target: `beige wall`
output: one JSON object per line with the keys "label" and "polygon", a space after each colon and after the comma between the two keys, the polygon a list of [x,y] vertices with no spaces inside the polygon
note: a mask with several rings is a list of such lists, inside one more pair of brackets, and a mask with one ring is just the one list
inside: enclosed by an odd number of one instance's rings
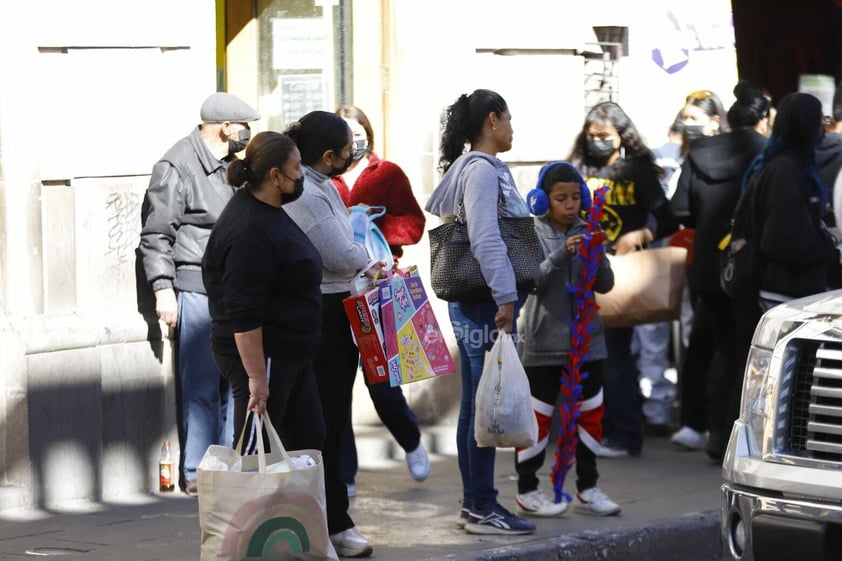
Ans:
{"label": "beige wall", "polygon": [[199,105],[216,88],[214,0],[115,2],[100,0],[0,3],[0,273],[0,508],[56,505],[67,501],[122,498],[154,488],[158,452],[163,438],[174,439],[174,409],[169,352],[138,314],[136,301],[134,252],[140,227],[140,205],[152,165],[175,140],[188,134],[199,121]]}
{"label": "beige wall", "polygon": [[[652,62],[651,49],[670,45],[673,38],[668,32],[667,10],[671,10],[686,24],[695,24],[708,41],[726,40],[730,32],[730,1],[720,0],[697,6],[657,0],[643,12],[636,4],[614,0],[599,0],[584,4],[576,0],[538,0],[513,10],[511,1],[455,2],[451,0],[430,0],[422,3],[382,0],[385,19],[382,36],[377,34],[373,12],[358,18],[363,9],[355,6],[354,73],[365,72],[367,79],[355,81],[355,98],[370,99],[378,83],[387,95],[383,119],[388,123],[386,155],[404,168],[421,198],[427,196],[436,183],[440,113],[462,93],[478,88],[496,89],[508,102],[513,115],[514,147],[501,158],[515,164],[513,169],[522,191],[527,191],[537,177],[537,166],[526,165],[519,172],[517,162],[536,162],[565,158],[585,115],[583,57],[563,54],[526,54],[503,56],[480,53],[476,50],[512,48],[528,49],[583,50],[595,39],[592,26],[625,26],[629,28],[629,53],[620,62],[619,102],[627,111],[649,144],[654,147],[664,142],[667,129],[686,94],[695,89],[716,90],[727,106],[734,100],[731,91],[737,79],[735,50],[693,51],[687,68],[670,75]],[[380,64],[384,71],[382,84],[375,79],[370,56],[376,51],[371,43],[384,36]],[[685,43],[695,40],[687,28],[680,33]],[[358,2],[370,11],[378,2]]]}

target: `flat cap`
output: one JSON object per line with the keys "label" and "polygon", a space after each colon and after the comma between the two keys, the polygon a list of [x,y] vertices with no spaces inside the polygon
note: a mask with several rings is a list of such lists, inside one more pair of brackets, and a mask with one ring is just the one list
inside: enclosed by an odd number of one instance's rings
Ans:
{"label": "flat cap", "polygon": [[260,116],[258,112],[250,106],[238,98],[231,94],[223,92],[216,92],[208,97],[202,104],[200,112],[200,117],[203,122],[216,123],[228,122],[241,123],[250,122],[258,120]]}

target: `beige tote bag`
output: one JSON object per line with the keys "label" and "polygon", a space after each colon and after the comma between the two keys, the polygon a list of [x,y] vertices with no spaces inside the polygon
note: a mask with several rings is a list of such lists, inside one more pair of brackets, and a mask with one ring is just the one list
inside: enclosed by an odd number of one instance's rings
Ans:
{"label": "beige tote bag", "polygon": [[[199,513],[201,532],[201,561],[268,560],[288,559],[339,560],[328,536],[325,505],[324,470],[320,451],[314,450],[286,451],[268,416],[249,413],[254,418],[258,454],[241,456],[238,452],[223,446],[210,446],[197,470]],[[313,461],[310,467],[295,470],[296,459],[291,462],[290,456],[309,456]],[[242,471],[226,471],[225,464],[231,464],[232,458],[241,460]],[[265,454],[261,426],[265,426],[272,452]],[[242,450],[245,428],[236,449]]]}
{"label": "beige tote bag", "polygon": [[679,319],[683,291],[686,279],[686,269],[687,249],[679,247],[659,247],[632,252],[621,255],[608,255],[614,275],[614,287],[607,294],[596,294],[596,302],[600,308],[599,312],[606,327],[629,327],[642,324]]}

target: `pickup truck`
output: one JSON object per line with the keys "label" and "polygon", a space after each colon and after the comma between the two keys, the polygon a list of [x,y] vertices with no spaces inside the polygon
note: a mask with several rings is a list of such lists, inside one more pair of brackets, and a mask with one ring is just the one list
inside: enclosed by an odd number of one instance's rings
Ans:
{"label": "pickup truck", "polygon": [[724,559],[733,561],[824,560],[842,560],[842,289],[788,302],[771,309],[761,319],[755,331],[745,370],[739,417],[733,426],[723,462],[724,483],[721,488],[721,529]]}

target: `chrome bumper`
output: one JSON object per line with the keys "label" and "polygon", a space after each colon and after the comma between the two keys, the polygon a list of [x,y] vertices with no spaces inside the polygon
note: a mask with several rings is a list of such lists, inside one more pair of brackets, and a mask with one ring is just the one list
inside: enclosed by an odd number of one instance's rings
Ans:
{"label": "chrome bumper", "polygon": [[[731,561],[789,561],[796,558],[820,561],[834,559],[842,559],[842,504],[765,496],[754,490],[726,483],[721,487],[721,533],[724,559]],[[745,540],[742,548],[735,537],[739,522],[742,522]]]}

